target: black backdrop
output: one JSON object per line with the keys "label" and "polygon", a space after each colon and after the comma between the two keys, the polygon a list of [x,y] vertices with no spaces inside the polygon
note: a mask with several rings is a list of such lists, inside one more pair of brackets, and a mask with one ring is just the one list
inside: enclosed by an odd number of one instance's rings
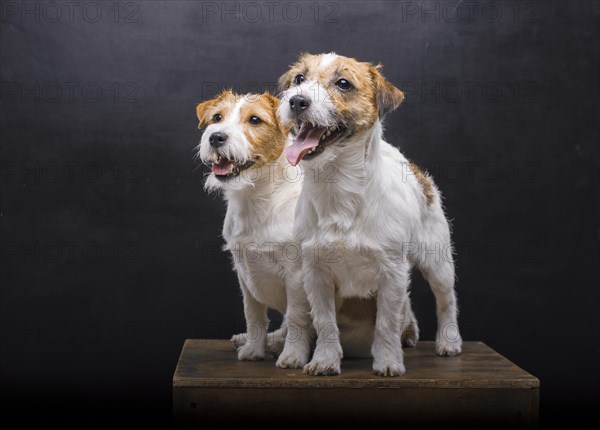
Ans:
{"label": "black backdrop", "polygon": [[[591,1],[507,2],[370,1],[222,2],[181,1],[61,2],[1,1],[1,205],[0,376],[4,405],[33,417],[112,419],[116,409],[168,422],[170,410],[170,380],[183,339],[193,337],[228,337],[243,327],[241,297],[227,257],[219,251],[223,201],[202,192],[203,171],[192,158],[200,137],[193,107],[228,85],[239,91],[273,90],[277,78],[300,52],[334,52],[384,64],[386,77],[406,92],[406,102],[387,119],[386,138],[433,174],[445,197],[446,212],[453,221],[462,330],[466,340],[483,340],[542,380],[542,411],[548,424],[558,413],[570,420],[591,402],[591,386],[598,383],[599,225],[599,4]],[[434,338],[434,300],[423,280],[415,274],[412,297],[425,339]]]}

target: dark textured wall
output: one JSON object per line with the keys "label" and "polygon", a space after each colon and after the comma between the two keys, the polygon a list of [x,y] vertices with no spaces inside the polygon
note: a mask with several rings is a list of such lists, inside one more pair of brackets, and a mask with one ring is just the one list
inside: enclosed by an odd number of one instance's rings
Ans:
{"label": "dark textured wall", "polygon": [[[483,340],[542,380],[542,408],[547,417],[591,401],[584,388],[598,383],[599,188],[599,4],[591,1],[505,2],[340,1],[267,3],[179,1],[61,2],[2,1],[0,11],[1,262],[0,317],[0,387],[8,402],[46,417],[64,414],[63,402],[91,420],[110,417],[114,408],[140,408],[168,420],[171,377],[183,339],[190,337],[228,337],[243,327],[241,297],[227,257],[219,251],[223,201],[202,192],[203,169],[192,160],[200,136],[193,106],[229,85],[240,92],[273,89],[276,79],[301,52],[334,52],[384,64],[387,78],[406,92],[406,102],[387,118],[386,137],[409,157],[432,173],[445,197],[446,210],[453,223],[462,329],[466,340]],[[424,337],[432,340],[435,326],[433,298],[421,278],[415,274],[412,294]]]}

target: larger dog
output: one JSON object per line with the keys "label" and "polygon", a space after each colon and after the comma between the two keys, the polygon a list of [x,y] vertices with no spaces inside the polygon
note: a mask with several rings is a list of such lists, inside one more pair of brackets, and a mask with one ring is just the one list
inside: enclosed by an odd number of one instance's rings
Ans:
{"label": "larger dog", "polygon": [[[422,172],[382,138],[382,117],[400,105],[404,97],[402,92],[387,81],[376,66],[333,54],[311,55],[305,54],[280,78],[281,100],[278,113],[283,123],[293,128],[296,135],[294,143],[285,149],[286,158],[293,166],[301,162],[306,171],[314,171],[330,177],[328,181],[305,181],[297,204],[294,235],[301,244],[303,255],[302,274],[318,339],[313,358],[303,369],[313,375],[339,375],[342,355],[336,311],[345,299],[376,297],[375,329],[371,351],[373,358],[373,372],[378,375],[395,376],[405,373],[401,340],[404,308],[407,304],[411,267],[416,265],[430,284],[436,298],[438,323],[435,352],[440,355],[460,354],[462,342],[457,325],[457,304],[454,289],[455,276],[449,226],[443,211],[440,194],[430,177]],[[333,249],[338,258],[323,258],[322,247]]]}

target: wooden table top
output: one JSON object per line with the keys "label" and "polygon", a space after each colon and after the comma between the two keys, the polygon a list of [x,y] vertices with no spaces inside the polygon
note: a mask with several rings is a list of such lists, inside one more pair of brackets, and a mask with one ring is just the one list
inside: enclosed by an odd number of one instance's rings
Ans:
{"label": "wooden table top", "polygon": [[419,341],[416,347],[404,349],[405,357],[406,374],[399,377],[388,378],[371,375],[372,360],[368,359],[342,359],[342,374],[337,376],[309,376],[302,373],[302,369],[278,369],[273,358],[256,362],[245,362],[239,361],[232,343],[227,340],[188,339],[185,343],[173,379],[174,387],[235,388],[434,388],[539,388],[539,380],[502,356],[482,342],[464,342],[463,353],[456,357],[440,357],[435,354],[433,342]]}

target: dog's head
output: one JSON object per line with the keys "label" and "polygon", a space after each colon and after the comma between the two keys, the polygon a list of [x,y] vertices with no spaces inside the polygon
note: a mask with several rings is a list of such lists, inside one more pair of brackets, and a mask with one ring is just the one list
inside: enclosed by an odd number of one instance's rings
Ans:
{"label": "dog's head", "polygon": [[[198,154],[202,162],[211,166],[211,172],[205,185],[211,189],[224,187],[229,184],[237,186],[250,183],[261,176],[261,172],[254,174],[250,172],[275,161],[281,156],[285,143],[287,132],[278,120],[276,112],[279,102],[277,98],[267,93],[238,95],[230,91],[224,91],[215,98],[197,105],[196,110],[200,128],[205,130],[200,142]],[[231,181],[245,171],[243,178],[237,181]]]}
{"label": "dog's head", "polygon": [[303,159],[314,158],[331,146],[342,144],[360,133],[372,128],[376,121],[389,112],[397,108],[404,98],[403,92],[391,84],[380,74],[381,67],[331,53],[318,55],[303,54],[278,81],[282,99],[277,113],[284,124],[293,128],[296,134],[295,142],[284,150],[287,158],[293,166]]}

